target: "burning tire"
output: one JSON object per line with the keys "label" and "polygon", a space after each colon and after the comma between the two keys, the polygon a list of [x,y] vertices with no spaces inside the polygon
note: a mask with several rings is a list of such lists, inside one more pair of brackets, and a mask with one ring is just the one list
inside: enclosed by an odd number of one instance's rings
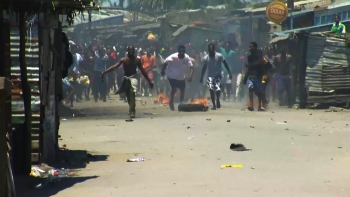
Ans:
{"label": "burning tire", "polygon": [[181,104],[179,105],[178,106],[178,111],[183,112],[193,112],[208,111],[208,106],[207,106],[204,104]]}

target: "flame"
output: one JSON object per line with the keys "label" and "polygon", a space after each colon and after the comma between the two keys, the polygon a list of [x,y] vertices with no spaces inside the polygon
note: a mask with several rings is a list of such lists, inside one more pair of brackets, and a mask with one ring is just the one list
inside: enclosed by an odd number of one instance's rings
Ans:
{"label": "flame", "polygon": [[192,104],[202,104],[206,107],[210,106],[209,105],[209,101],[207,99],[203,98],[201,99],[196,99],[193,101],[189,103]]}
{"label": "flame", "polygon": [[154,100],[154,103],[157,104],[161,104],[165,105],[169,104],[169,98],[163,94],[161,93],[160,93],[157,98],[157,99]]}

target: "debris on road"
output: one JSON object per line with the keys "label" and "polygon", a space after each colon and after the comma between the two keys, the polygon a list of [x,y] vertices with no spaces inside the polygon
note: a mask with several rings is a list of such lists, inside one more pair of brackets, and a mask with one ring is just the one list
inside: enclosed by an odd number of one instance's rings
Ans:
{"label": "debris on road", "polygon": [[221,164],[221,169],[226,168],[243,168],[243,165],[241,164],[223,164],[222,166]]}
{"label": "debris on road", "polygon": [[188,136],[188,140],[190,140],[194,139],[194,136],[190,136],[189,138]]}
{"label": "debris on road", "polygon": [[144,115],[156,115],[156,113],[144,113]]}
{"label": "debris on road", "polygon": [[192,128],[188,126],[187,129],[191,129]]}
{"label": "debris on road", "polygon": [[251,167],[251,169],[255,169],[255,167]]}
{"label": "debris on road", "polygon": [[124,121],[129,122],[133,122],[135,120],[131,119],[127,119]]}
{"label": "debris on road", "polygon": [[231,120],[227,120],[227,122],[231,122]]}
{"label": "debris on road", "polygon": [[280,125],[284,125],[288,123],[284,122],[277,122],[276,124]]}
{"label": "debris on road", "polygon": [[330,108],[324,111],[327,112],[336,112],[347,111],[349,110],[343,109],[345,108],[335,107],[328,107]]}
{"label": "debris on road", "polygon": [[285,130],[290,130],[287,128],[285,128]]}
{"label": "debris on road", "polygon": [[38,167],[32,167],[31,169],[31,173],[29,175],[33,177],[41,177],[41,173],[42,173],[46,172]]}
{"label": "debris on road", "polygon": [[233,151],[251,151],[251,149],[247,149],[243,144],[237,144],[233,143],[230,145],[230,149]]}
{"label": "debris on road", "polygon": [[[61,169],[53,169],[49,170],[47,175],[42,175],[39,177],[45,177],[45,180],[41,183],[35,186],[36,189],[41,189],[45,187],[50,183],[51,183],[55,182],[60,181],[61,178],[64,178],[73,175],[72,173],[68,172],[69,171],[63,168]],[[40,170],[44,173],[46,171]],[[39,168],[35,169],[38,170]]]}
{"label": "debris on road", "polygon": [[145,161],[145,158],[134,158],[132,159],[128,159],[127,162],[140,162]]}
{"label": "debris on road", "polygon": [[212,120],[208,118],[205,120],[210,121]]}
{"label": "debris on road", "polygon": [[250,128],[256,128],[254,126],[250,126]]}

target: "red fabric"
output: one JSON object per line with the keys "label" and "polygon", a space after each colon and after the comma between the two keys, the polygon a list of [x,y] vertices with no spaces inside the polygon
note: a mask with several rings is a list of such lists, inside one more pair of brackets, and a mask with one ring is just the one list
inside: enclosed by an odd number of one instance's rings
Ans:
{"label": "red fabric", "polygon": [[114,59],[117,59],[117,56],[115,52],[111,52],[110,56]]}

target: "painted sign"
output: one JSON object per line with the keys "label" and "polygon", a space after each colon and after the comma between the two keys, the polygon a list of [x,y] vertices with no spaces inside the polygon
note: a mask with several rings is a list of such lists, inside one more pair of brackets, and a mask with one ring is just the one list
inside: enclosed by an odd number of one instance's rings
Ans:
{"label": "painted sign", "polygon": [[266,11],[266,16],[271,22],[278,23],[282,23],[288,16],[288,10],[287,6],[284,3],[276,1],[274,2],[272,2],[267,6]]}

